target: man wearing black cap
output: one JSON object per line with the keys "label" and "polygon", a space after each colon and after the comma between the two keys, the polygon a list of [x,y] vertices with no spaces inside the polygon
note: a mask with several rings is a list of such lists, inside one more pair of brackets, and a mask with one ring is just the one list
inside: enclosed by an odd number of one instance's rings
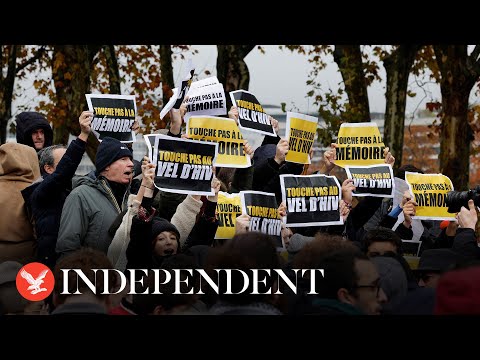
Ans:
{"label": "man wearing black cap", "polygon": [[415,271],[419,280],[418,285],[421,287],[436,288],[441,275],[448,270],[454,268],[457,264],[463,260],[462,256],[449,249],[428,249],[423,252],[420,258],[419,265]]}
{"label": "man wearing black cap", "polygon": [[107,253],[112,238],[108,231],[113,222],[126,206],[133,174],[132,152],[127,146],[114,138],[106,137],[100,144],[97,150],[95,165],[97,178],[93,179],[87,176],[73,178],[73,190],[67,198],[62,211],[56,251],[60,257],[82,247],[91,247]]}

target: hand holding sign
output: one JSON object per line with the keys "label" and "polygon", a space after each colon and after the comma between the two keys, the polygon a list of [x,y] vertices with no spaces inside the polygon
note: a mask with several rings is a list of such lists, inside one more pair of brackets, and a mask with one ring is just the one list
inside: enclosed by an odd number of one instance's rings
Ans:
{"label": "hand holding sign", "polygon": [[403,223],[406,228],[410,228],[411,226],[412,220],[412,216],[415,216],[415,206],[418,204],[412,199],[407,201],[403,207],[404,221]]}
{"label": "hand holding sign", "polygon": [[282,139],[277,143],[276,150],[276,154],[274,160],[280,165],[284,162],[285,162],[286,155],[288,152],[289,147],[289,143],[287,139]]}
{"label": "hand holding sign", "polygon": [[459,224],[459,228],[469,228],[475,231],[476,224],[478,219],[474,201],[470,199],[468,202],[469,209],[466,209],[463,205],[460,211],[456,216],[456,218]]}
{"label": "hand holding sign", "polygon": [[389,150],[389,147],[386,147],[384,150],[384,154],[385,162],[386,164],[390,164],[393,167],[395,160],[395,159]]}
{"label": "hand holding sign", "polygon": [[281,202],[280,207],[279,205],[278,212],[280,217],[285,217],[287,214],[287,209],[286,204],[285,202]]}
{"label": "hand holding sign", "polygon": [[207,199],[208,201],[217,203],[218,201],[218,193],[220,190],[221,182],[217,179],[215,175],[214,176],[212,179],[211,186],[214,191],[215,194],[212,196],[207,196]]}
{"label": "hand holding sign", "polygon": [[411,194],[409,190],[405,190],[400,206],[402,209],[406,203],[412,198]]}
{"label": "hand holding sign", "polygon": [[238,108],[234,106],[233,105],[228,113],[228,117],[231,119],[235,120],[238,127],[238,123],[239,115]]}
{"label": "hand holding sign", "polygon": [[291,236],[293,236],[293,233],[291,229],[284,224],[282,223],[281,235],[283,244],[286,249],[290,248],[289,247],[290,241]]}
{"label": "hand holding sign", "polygon": [[145,155],[143,160],[141,168],[142,168],[142,186],[152,190],[154,189],[154,181],[155,171],[156,165],[151,163],[149,158]]}
{"label": "hand holding sign", "polygon": [[140,130],[140,119],[142,119],[138,116],[136,116],[133,124],[132,125],[131,130],[135,132],[135,134],[139,134],[138,133]]}
{"label": "hand holding sign", "polygon": [[351,207],[352,202],[353,198],[353,193],[356,189],[356,188],[353,183],[354,183],[354,179],[349,179],[347,178],[342,184],[342,199],[344,199],[346,203],[346,206]]}
{"label": "hand holding sign", "polygon": [[278,120],[277,120],[271,116],[269,116],[269,119],[276,134],[279,134],[279,124]]}
{"label": "hand holding sign", "polygon": [[170,111],[170,117],[171,121],[170,126],[170,132],[175,135],[178,135],[181,131],[181,127],[183,123],[183,118],[186,112],[186,105],[185,101],[189,100],[187,96],[185,100],[180,106],[180,109],[176,109],[172,108]]}
{"label": "hand holding sign", "polygon": [[90,111],[83,111],[79,118],[79,122],[81,130],[81,135],[80,133],[79,137],[82,141],[86,142],[91,131],[91,123],[93,119],[94,114]]}
{"label": "hand holding sign", "polygon": [[333,143],[332,143],[330,149],[324,152],[324,155],[325,169],[324,173],[328,174],[332,171],[335,166],[336,154],[336,148],[337,144]]}
{"label": "hand holding sign", "polygon": [[239,216],[236,219],[235,235],[245,233],[249,231],[249,226],[251,217],[247,214],[243,214]]}
{"label": "hand holding sign", "polygon": [[345,222],[349,214],[350,210],[350,208],[344,200],[340,200],[339,207],[340,212],[340,216],[341,216],[344,222]]}
{"label": "hand holding sign", "polygon": [[250,158],[251,160],[253,157],[254,151],[252,147],[250,145],[247,140],[245,140],[244,145],[244,153],[246,153]]}

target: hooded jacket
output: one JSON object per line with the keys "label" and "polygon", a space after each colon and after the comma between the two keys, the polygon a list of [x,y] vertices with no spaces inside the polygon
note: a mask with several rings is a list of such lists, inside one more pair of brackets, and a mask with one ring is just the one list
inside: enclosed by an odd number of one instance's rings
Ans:
{"label": "hooded jacket", "polygon": [[23,112],[16,116],[16,137],[17,143],[23,144],[31,147],[36,150],[33,141],[32,136],[32,132],[38,129],[43,129],[45,138],[44,148],[52,145],[53,141],[53,131],[50,125],[47,121],[43,115],[37,112]]}
{"label": "hooded jacket", "polygon": [[24,206],[24,200],[22,196],[21,191],[40,177],[40,172],[36,153],[33,149],[21,144],[13,143],[7,143],[0,146],[0,204],[2,204],[2,214],[0,218],[0,262],[8,260],[13,260],[22,263],[28,262],[33,260],[35,240],[34,239],[33,229]]}
{"label": "hooded jacket", "polygon": [[67,198],[63,207],[56,247],[56,251],[60,257],[76,250],[82,247],[89,247],[97,249],[107,254],[108,248],[112,240],[108,230],[116,218],[127,205],[129,190],[128,187],[123,198],[122,204],[118,204],[110,187],[105,177],[100,176],[95,180],[86,176],[75,176],[72,182],[73,190]]}

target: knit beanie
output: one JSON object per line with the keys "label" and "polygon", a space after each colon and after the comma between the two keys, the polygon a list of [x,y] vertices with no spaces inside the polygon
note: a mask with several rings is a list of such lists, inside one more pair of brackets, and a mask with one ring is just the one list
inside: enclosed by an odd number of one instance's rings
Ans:
{"label": "knit beanie", "polygon": [[156,217],[152,219],[151,237],[152,243],[153,245],[157,236],[162,232],[167,231],[172,232],[175,234],[177,238],[178,248],[180,251],[180,234],[177,228],[171,223],[165,219],[158,217]]}
{"label": "knit beanie", "polygon": [[95,164],[97,176],[108,166],[117,160],[123,157],[128,157],[131,159],[133,159],[132,151],[124,144],[118,140],[110,137],[105,137],[99,145],[97,150]]}

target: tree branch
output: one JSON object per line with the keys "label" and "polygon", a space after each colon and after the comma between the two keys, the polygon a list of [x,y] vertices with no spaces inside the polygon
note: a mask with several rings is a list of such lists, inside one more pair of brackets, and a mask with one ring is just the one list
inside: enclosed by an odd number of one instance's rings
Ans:
{"label": "tree branch", "polygon": [[22,70],[31,64],[32,64],[40,58],[46,50],[46,47],[42,46],[36,53],[36,54],[26,61],[18,66],[17,65],[16,73],[20,72]]}

